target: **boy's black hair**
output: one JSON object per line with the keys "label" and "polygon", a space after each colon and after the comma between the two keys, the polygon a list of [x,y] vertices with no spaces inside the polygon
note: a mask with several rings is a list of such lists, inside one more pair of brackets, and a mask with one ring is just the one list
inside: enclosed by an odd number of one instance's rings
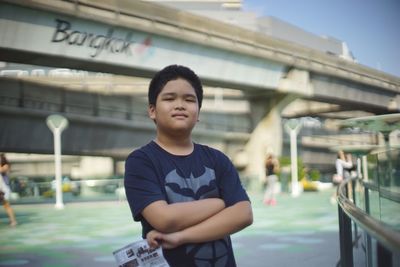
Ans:
{"label": "boy's black hair", "polygon": [[198,100],[199,109],[201,108],[203,97],[203,90],[201,82],[199,78],[190,68],[180,65],[169,65],[161,70],[155,74],[150,83],[148,93],[148,100],[149,104],[156,105],[156,100],[161,91],[164,87],[169,81],[174,80],[181,78],[189,82],[194,89]]}

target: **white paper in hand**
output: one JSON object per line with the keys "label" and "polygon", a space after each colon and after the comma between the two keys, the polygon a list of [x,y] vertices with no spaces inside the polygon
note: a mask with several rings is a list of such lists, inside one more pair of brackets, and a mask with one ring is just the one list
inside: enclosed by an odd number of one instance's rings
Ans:
{"label": "white paper in hand", "polygon": [[155,249],[151,249],[148,245],[147,240],[141,240],[129,244],[113,252],[115,258],[118,266],[123,267],[169,267],[169,266],[163,255],[161,247]]}

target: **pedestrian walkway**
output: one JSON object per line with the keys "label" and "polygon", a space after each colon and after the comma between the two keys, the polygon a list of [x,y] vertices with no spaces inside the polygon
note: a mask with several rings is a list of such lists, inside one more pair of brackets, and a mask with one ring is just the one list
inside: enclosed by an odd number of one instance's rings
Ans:
{"label": "pedestrian walkway", "polygon": [[[140,224],[133,222],[128,205],[126,201],[108,201],[106,202],[93,202],[67,203],[64,210],[56,210],[52,204],[13,205],[19,224],[16,228],[10,228],[4,210],[0,210],[0,266],[58,267],[87,266],[105,267],[116,266],[111,252],[133,241],[140,239]],[[294,199],[289,194],[282,194],[277,197],[278,205],[272,207],[262,205],[262,191],[250,194],[253,205],[254,219],[253,225],[242,231],[232,236],[238,267],[283,266],[335,266],[339,258],[339,241],[337,215],[337,207],[330,204],[329,200],[332,190],[320,192],[307,192]]]}

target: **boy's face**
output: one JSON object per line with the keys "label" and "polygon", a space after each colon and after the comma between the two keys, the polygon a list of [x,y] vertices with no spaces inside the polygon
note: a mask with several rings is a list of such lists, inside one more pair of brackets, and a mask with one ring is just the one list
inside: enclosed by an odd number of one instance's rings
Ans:
{"label": "boy's face", "polygon": [[159,131],[191,131],[198,120],[199,112],[198,100],[194,89],[188,81],[180,78],[176,80],[172,80],[167,83],[161,91],[156,100],[156,105],[149,105],[149,115],[156,123]]}

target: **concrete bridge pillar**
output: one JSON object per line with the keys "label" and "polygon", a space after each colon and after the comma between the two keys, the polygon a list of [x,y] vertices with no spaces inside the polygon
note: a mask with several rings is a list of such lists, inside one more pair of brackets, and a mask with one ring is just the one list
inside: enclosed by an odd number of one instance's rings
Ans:
{"label": "concrete bridge pillar", "polygon": [[251,100],[252,118],[254,122],[258,122],[256,125],[244,150],[247,158],[246,160],[247,164],[245,172],[248,177],[255,178],[261,181],[265,176],[265,171],[264,164],[267,153],[271,153],[277,156],[281,156],[282,144],[281,109],[281,105],[288,100],[287,96],[279,94],[275,94],[267,99],[255,99]]}
{"label": "concrete bridge pillar", "polygon": [[[263,108],[269,109],[266,114],[264,118],[259,122],[252,133],[249,141],[246,145],[245,149],[247,156],[247,161],[246,174],[250,177],[256,177],[261,181],[265,176],[265,171],[264,164],[267,153],[272,153],[275,155],[280,155],[281,153],[282,140],[281,119],[279,113],[276,108],[270,106],[266,106]],[[254,105],[252,102],[252,106]]]}
{"label": "concrete bridge pillar", "polygon": [[287,74],[280,80],[277,91],[270,95],[261,97],[254,97],[250,98],[251,113],[252,119],[256,125],[244,150],[247,157],[247,165],[245,171],[246,175],[253,178],[257,177],[261,182],[265,177],[265,169],[264,164],[267,154],[271,153],[278,157],[281,155],[283,143],[283,134],[281,118],[282,110],[290,103],[299,97],[312,94],[312,87],[309,78],[309,72],[296,69],[290,69]]}

